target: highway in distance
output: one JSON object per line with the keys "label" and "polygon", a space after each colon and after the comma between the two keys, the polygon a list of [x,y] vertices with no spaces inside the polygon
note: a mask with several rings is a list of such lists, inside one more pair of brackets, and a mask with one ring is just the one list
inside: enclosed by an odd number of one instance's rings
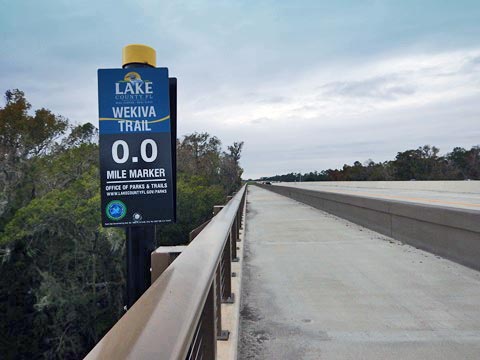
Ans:
{"label": "highway in distance", "polygon": [[311,190],[337,193],[390,200],[424,204],[436,206],[454,207],[466,209],[480,210],[480,181],[393,181],[391,182],[383,181],[374,182],[372,181],[356,182],[290,182],[274,183],[274,185],[287,186]]}

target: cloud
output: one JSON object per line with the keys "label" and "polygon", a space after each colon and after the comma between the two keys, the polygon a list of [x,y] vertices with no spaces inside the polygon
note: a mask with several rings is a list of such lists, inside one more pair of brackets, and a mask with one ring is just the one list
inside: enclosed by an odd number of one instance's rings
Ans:
{"label": "cloud", "polygon": [[405,83],[397,76],[393,75],[389,77],[377,77],[359,81],[343,82],[335,82],[324,85],[320,88],[323,90],[323,95],[338,96],[358,98],[370,98],[377,99],[394,100],[402,96],[415,94],[415,85]]}
{"label": "cloud", "polygon": [[[257,85],[255,94],[264,100],[260,94],[268,94],[280,102],[253,101],[251,92],[237,88],[228,95],[221,104],[205,107],[199,112],[193,108],[187,117],[194,120],[200,117],[203,126],[209,131],[215,128],[218,135],[228,142],[238,139],[246,141],[243,163],[248,178],[282,172],[319,170],[331,167],[340,167],[345,163],[372,158],[376,161],[383,161],[394,157],[397,152],[409,148],[415,148],[426,143],[439,146],[446,152],[454,146],[470,146],[479,142],[480,126],[478,119],[479,88],[475,85],[479,78],[479,70],[471,65],[468,71],[464,65],[473,63],[480,54],[480,49],[466,49],[453,52],[390,57],[352,67],[348,64],[341,64],[334,68],[319,68],[283,86]],[[337,73],[340,81],[331,80]],[[446,73],[450,76],[440,76]]]}
{"label": "cloud", "polygon": [[146,43],[157,48],[158,65],[169,67],[171,75],[178,77],[179,135],[202,130],[217,135],[226,145],[238,140],[246,141],[242,162],[247,178],[290,171],[319,170],[357,160],[384,160],[395,155],[396,151],[429,143],[439,146],[446,151],[450,145],[471,146],[479,141],[480,70],[479,25],[480,7],[475,2],[466,7],[429,0],[418,2],[332,2],[309,0],[294,3],[268,0],[234,2],[142,0],[127,2],[109,0],[104,2],[76,3],[60,1],[38,3],[10,2],[7,11],[0,15],[0,32],[3,40],[0,68],[3,89],[22,88],[34,107],[46,107],[75,121],[97,123],[96,69],[120,66],[121,48],[127,43]]}

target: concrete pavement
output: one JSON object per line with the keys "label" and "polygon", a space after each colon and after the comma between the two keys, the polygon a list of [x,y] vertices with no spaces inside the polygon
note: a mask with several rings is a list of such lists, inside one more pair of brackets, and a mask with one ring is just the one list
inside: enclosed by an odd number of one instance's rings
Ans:
{"label": "concrete pavement", "polygon": [[479,359],[480,352],[480,273],[426,252],[422,251],[272,192],[250,185],[247,205],[246,238],[242,286],[240,359]]}

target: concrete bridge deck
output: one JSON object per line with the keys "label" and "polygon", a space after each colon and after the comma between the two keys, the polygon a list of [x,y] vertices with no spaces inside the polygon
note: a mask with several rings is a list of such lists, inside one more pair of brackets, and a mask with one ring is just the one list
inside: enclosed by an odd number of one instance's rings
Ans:
{"label": "concrete bridge deck", "polygon": [[479,359],[480,352],[480,272],[473,270],[402,243],[290,199],[255,186],[249,186],[246,236],[241,305],[240,348],[239,359]]}

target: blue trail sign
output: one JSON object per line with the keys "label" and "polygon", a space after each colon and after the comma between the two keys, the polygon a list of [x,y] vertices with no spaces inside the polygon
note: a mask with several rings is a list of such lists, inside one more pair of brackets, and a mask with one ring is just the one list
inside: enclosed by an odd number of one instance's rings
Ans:
{"label": "blue trail sign", "polygon": [[168,68],[131,68],[127,69],[98,69],[99,119],[99,131],[102,219],[103,226],[119,226],[148,225],[171,222],[175,220],[172,148]]}

